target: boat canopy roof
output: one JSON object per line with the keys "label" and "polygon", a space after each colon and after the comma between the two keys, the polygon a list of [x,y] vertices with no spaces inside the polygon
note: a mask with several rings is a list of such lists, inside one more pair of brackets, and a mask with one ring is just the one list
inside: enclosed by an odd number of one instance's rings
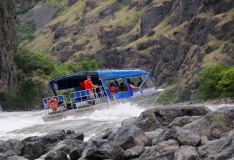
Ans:
{"label": "boat canopy roof", "polygon": [[80,79],[84,80],[85,78],[86,80],[87,76],[91,76],[92,78],[94,77],[98,77],[101,81],[105,80],[104,81],[108,79],[112,79],[124,77],[138,76],[143,75],[147,75],[151,73],[144,71],[140,69],[127,69],[125,70],[104,70],[88,71],[84,71],[71,74],[60,76],[51,80],[49,83],[50,86],[53,91],[54,91],[54,83],[60,81],[76,81],[76,82]]}

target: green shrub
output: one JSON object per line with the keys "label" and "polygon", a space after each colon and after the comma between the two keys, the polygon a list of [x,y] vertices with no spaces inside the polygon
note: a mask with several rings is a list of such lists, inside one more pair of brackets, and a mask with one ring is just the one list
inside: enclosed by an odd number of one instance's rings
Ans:
{"label": "green shrub", "polygon": [[234,67],[230,68],[229,70],[225,71],[224,71],[219,75],[222,77],[220,81],[218,83],[217,87],[221,92],[221,97],[219,98],[228,97],[234,97]]}
{"label": "green shrub", "polygon": [[18,41],[19,43],[23,43],[25,41],[30,41],[34,39],[35,38],[34,31],[36,31],[36,25],[33,20],[27,21],[25,23],[21,24],[19,20],[16,20],[17,23],[16,24],[17,33]]}
{"label": "green shrub", "polygon": [[163,91],[163,92],[160,96],[157,101],[158,102],[162,104],[172,104],[175,97],[175,93],[177,89],[177,87],[172,87],[165,89],[165,91]]}
{"label": "green shrub", "polygon": [[16,15],[23,14],[27,13],[28,11],[34,7],[35,6],[28,6],[30,7],[20,8],[17,10],[16,11]]}
{"label": "green shrub", "polygon": [[233,73],[233,69],[225,63],[218,63],[211,66],[207,67],[200,72],[199,73],[198,75],[199,77],[198,81],[199,85],[199,97],[201,97],[201,99],[210,99],[226,97],[231,97],[233,94],[233,76],[232,78]]}
{"label": "green shrub", "polygon": [[34,104],[35,106],[36,101],[39,97],[39,90],[36,84],[33,80],[29,78],[30,79],[24,79],[20,84],[18,89],[15,94],[11,91],[8,91],[6,94],[5,92],[6,102],[4,105],[5,108],[13,108],[15,107],[20,108],[26,110],[33,108]]}
{"label": "green shrub", "polygon": [[44,71],[42,72],[46,75],[50,75],[54,70],[54,66],[53,63],[45,54],[41,53],[29,53],[31,52],[27,49],[23,48],[18,48],[17,55],[16,53],[15,60],[16,64],[18,69],[22,69],[26,74],[32,75],[33,72],[39,70]]}

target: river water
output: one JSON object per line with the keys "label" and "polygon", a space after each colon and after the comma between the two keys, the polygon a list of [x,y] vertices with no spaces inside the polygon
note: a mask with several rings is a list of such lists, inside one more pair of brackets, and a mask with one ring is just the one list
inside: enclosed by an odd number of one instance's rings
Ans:
{"label": "river water", "polygon": [[[0,140],[5,140],[13,138],[13,139],[17,139],[21,140],[27,137],[32,136],[40,136],[45,134],[53,130],[58,129],[72,130],[76,132],[83,132],[85,136],[85,140],[94,135],[108,128],[115,128],[121,126],[122,120],[132,117],[138,117],[142,111],[150,107],[140,106],[135,105],[128,102],[126,103],[117,104],[108,108],[102,110],[98,110],[90,114],[79,117],[75,117],[71,116],[59,121],[49,122],[44,122],[41,117],[44,115],[44,111],[18,112],[0,112]],[[212,110],[216,110],[216,109],[227,106],[231,106],[231,104],[222,104],[218,105],[205,105]]]}

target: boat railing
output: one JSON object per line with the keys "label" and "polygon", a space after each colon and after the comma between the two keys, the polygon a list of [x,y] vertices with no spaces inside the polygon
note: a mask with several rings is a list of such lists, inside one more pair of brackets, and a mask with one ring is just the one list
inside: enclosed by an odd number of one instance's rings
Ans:
{"label": "boat railing", "polygon": [[93,101],[94,106],[95,105],[103,103],[109,102],[109,100],[103,87],[99,87],[97,88],[93,88],[89,90],[84,90],[73,92],[71,92],[69,96],[71,105],[73,107],[70,109],[79,108],[81,106],[89,105],[88,104],[89,101]]}
{"label": "boat railing", "polygon": [[65,110],[66,110],[67,106],[67,104],[65,100],[63,95],[57,95],[59,96],[48,97],[43,99],[43,102],[44,108],[46,112],[46,114],[48,114],[53,111],[49,105],[49,101],[53,98],[55,98],[58,102],[58,106],[57,106],[55,110],[54,108],[54,112],[61,112]]}

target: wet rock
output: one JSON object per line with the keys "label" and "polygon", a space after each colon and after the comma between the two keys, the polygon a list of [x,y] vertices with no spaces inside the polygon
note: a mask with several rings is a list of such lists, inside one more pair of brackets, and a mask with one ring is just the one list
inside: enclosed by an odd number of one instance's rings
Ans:
{"label": "wet rock", "polygon": [[146,132],[145,133],[145,134],[149,140],[149,141],[151,145],[152,141],[154,138],[159,136],[163,131],[163,129],[159,128],[154,131]]}
{"label": "wet rock", "polygon": [[145,148],[141,146],[135,146],[135,147],[128,149],[124,152],[124,158],[122,159],[126,160],[134,158],[138,158],[145,150]]}
{"label": "wet rock", "polygon": [[189,146],[181,146],[178,151],[175,152],[175,156],[174,160],[197,160],[199,157],[198,153],[195,147]]}
{"label": "wet rock", "polygon": [[107,159],[118,160],[123,158],[124,152],[122,148],[114,143],[108,140],[100,139],[101,140],[92,141],[85,149],[82,154],[81,160],[82,159]]}
{"label": "wet rock", "polygon": [[77,148],[79,149],[75,149],[72,151],[71,152],[69,155],[71,160],[79,160],[77,159],[81,158],[83,150],[85,149],[83,148]]}
{"label": "wet rock", "polygon": [[142,160],[150,159],[159,160],[170,160],[174,159],[174,155],[175,153],[179,148],[179,144],[174,140],[167,140],[169,141],[164,141],[160,143],[155,146],[150,147],[146,149],[140,157],[139,159]]}
{"label": "wet rock", "polygon": [[137,44],[137,50],[144,50],[148,48],[157,44],[158,44],[158,41],[156,40],[148,40],[150,41],[143,42],[139,44]]}
{"label": "wet rock", "polygon": [[186,124],[193,122],[193,121],[198,119],[202,117],[200,116],[185,116],[181,117],[178,117],[173,120],[168,126],[168,127],[177,126],[181,127],[185,125]]}
{"label": "wet rock", "polygon": [[195,134],[191,131],[184,129],[180,127],[175,126],[169,129],[165,129],[159,136],[154,138],[152,142],[153,145],[155,145],[161,142],[166,140],[173,139],[177,140],[180,145],[187,145],[196,146],[200,143],[201,137]]}
{"label": "wet rock", "polygon": [[52,149],[59,141],[64,140],[66,135],[64,130],[57,130],[50,132],[44,136],[40,137],[34,136],[36,137],[29,137],[21,141],[25,145],[23,149],[22,150],[22,154],[25,158],[30,159],[35,159],[46,153]]}
{"label": "wet rock", "polygon": [[24,146],[21,142],[21,141],[14,139],[9,139],[11,140],[4,141],[0,141],[0,153],[1,153],[6,156],[10,156],[19,155],[21,154],[21,151]]}
{"label": "wet rock", "polygon": [[[3,160],[27,160],[27,159],[21,156],[12,156],[10,157],[9,157]],[[1,160],[1,159],[0,158],[0,160]]]}
{"label": "wet rock", "polygon": [[136,125],[136,121],[137,117],[133,117],[131,118],[125,119],[122,121],[122,125]]}
{"label": "wet rock", "polygon": [[47,160],[69,160],[67,153],[63,151],[59,151],[55,152],[54,151],[50,151],[45,157],[44,159]]}
{"label": "wet rock", "polygon": [[158,128],[160,128],[168,126],[175,118],[185,116],[202,116],[207,114],[210,110],[207,108],[203,106],[162,106],[164,107],[160,107],[149,109],[148,109],[140,114],[139,118],[136,121],[137,125],[136,126],[144,131],[153,131],[157,129]]}
{"label": "wet rock", "polygon": [[120,146],[125,150],[131,148],[135,146],[144,146],[149,142],[148,138],[147,138],[142,130],[134,126],[130,125],[125,125],[121,127],[120,127],[115,135],[113,142]]}
{"label": "wet rock", "polygon": [[141,34],[142,36],[147,34],[152,31],[152,29],[156,27],[164,18],[167,13],[169,13],[172,6],[172,1],[164,1],[162,5],[158,6],[155,6],[148,9],[143,13],[141,20],[141,25],[140,23],[141,30]]}
{"label": "wet rock", "polygon": [[107,139],[108,138],[116,132],[116,130],[117,129],[109,128],[105,130],[90,138],[89,141],[89,142],[100,139]]}
{"label": "wet rock", "polygon": [[198,152],[201,158],[208,159],[214,159],[219,160],[228,159],[232,157],[233,156],[234,146],[233,142],[234,140],[234,129],[227,134],[225,134],[219,139],[214,140],[206,142],[206,143],[199,147],[198,148]]}
{"label": "wet rock", "polygon": [[220,138],[222,134],[227,132],[233,129],[233,125],[232,123],[234,119],[234,106],[232,106],[228,107],[222,108],[216,111],[209,113],[205,116],[195,121],[184,126],[183,128],[191,131],[201,136],[205,136],[209,139],[213,139]]}
{"label": "wet rock", "polygon": [[71,151],[75,149],[82,148],[80,149],[84,148],[83,149],[87,146],[87,144],[79,140],[75,139],[73,140],[65,140],[60,142],[55,146],[53,147],[52,151],[56,151],[54,152],[60,151],[64,151],[68,154],[70,154]]}

